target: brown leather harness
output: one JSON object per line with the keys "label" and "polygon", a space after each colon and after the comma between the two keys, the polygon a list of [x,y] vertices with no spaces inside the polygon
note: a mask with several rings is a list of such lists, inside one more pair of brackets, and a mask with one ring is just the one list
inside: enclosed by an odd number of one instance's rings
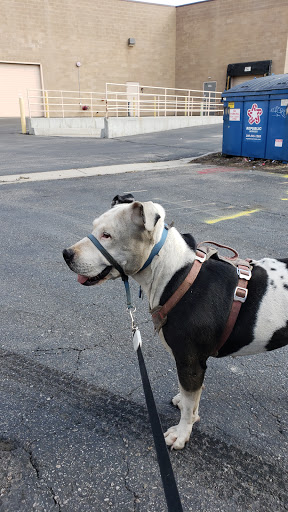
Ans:
{"label": "brown leather harness", "polygon": [[[150,311],[156,332],[159,332],[163,326],[167,321],[167,315],[175,306],[194,283],[201,269],[203,263],[208,260],[211,256],[216,255],[219,260],[229,263],[236,268],[238,276],[238,283],[234,291],[234,296],[232,305],[227,322],[214,354],[214,357],[225,343],[231,334],[239,314],[242,305],[246,300],[248,293],[247,285],[252,275],[251,271],[252,267],[250,259],[244,260],[239,258],[238,252],[232,248],[215,242],[205,241],[200,244],[197,248],[194,262],[190,271],[185,279],[164,305],[160,305],[154,308]],[[217,249],[210,247],[210,244],[229,250],[235,255],[231,258],[220,255]]]}

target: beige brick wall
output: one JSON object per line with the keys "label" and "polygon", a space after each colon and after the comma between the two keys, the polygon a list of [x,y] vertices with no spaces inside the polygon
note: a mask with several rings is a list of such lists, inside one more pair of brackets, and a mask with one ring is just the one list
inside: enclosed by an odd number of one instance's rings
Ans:
{"label": "beige brick wall", "polygon": [[[217,90],[221,91],[225,88],[226,70],[229,63],[272,59],[272,73],[288,72],[287,38],[288,0],[210,0],[177,8],[152,4],[138,3],[126,0],[1,0],[0,37],[0,61],[33,62],[42,64],[45,89],[78,90],[78,73],[75,64],[79,60],[82,64],[80,70],[81,90],[91,90],[104,91],[106,81],[125,83],[129,81],[139,82],[144,85],[202,89],[203,83],[210,78],[217,81]],[[130,49],[126,42],[130,36],[136,39],[136,46]]]}
{"label": "beige brick wall", "polygon": [[176,87],[202,89],[204,81],[208,81],[208,76],[217,81],[217,90],[222,91],[225,87],[227,65],[231,63],[265,60],[272,60],[272,72],[276,74],[284,72],[288,27],[288,0],[212,0],[207,2],[178,7],[176,13]]}
{"label": "beige brick wall", "polygon": [[[176,8],[132,2],[122,0],[1,0],[0,53],[0,61],[37,62],[42,64],[45,89],[54,89],[78,90],[78,76],[75,64],[79,60],[82,65],[80,71],[81,89],[104,91],[106,81],[117,82],[136,81],[145,85],[174,86],[175,76]],[[129,48],[127,43],[128,37],[134,37],[136,41],[135,47]]]}

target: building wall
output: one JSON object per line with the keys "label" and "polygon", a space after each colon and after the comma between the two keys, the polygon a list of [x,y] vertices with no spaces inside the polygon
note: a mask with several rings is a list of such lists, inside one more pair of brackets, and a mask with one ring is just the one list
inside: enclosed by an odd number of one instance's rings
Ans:
{"label": "building wall", "polygon": [[[202,90],[204,81],[217,80],[217,91],[225,89],[226,70],[229,63],[272,59],[272,73],[288,72],[288,53],[287,38],[288,0],[212,0],[180,7],[173,7],[122,0],[1,0],[0,61],[29,62],[42,64],[43,86],[48,89],[78,90],[78,70],[75,63],[81,61],[80,76],[81,91],[104,91],[106,82],[139,82],[144,85],[198,89]],[[135,47],[129,48],[127,42],[129,36],[136,39]]]}
{"label": "building wall", "polygon": [[[81,61],[80,76],[81,90],[92,90],[105,91],[105,82],[117,82],[136,81],[145,85],[174,86],[175,76],[176,8],[119,0],[1,0],[0,61],[35,62],[42,64],[44,87],[50,89],[78,90],[78,71],[75,65],[77,61]],[[135,47],[128,47],[127,41],[130,36],[136,39]]]}
{"label": "building wall", "polygon": [[187,5],[176,8],[176,87],[202,89],[204,81],[217,80],[217,91],[223,91],[225,87],[227,64],[263,60],[272,60],[272,72],[276,74],[288,72],[287,65],[285,71],[288,25],[288,0],[211,0],[206,2]]}

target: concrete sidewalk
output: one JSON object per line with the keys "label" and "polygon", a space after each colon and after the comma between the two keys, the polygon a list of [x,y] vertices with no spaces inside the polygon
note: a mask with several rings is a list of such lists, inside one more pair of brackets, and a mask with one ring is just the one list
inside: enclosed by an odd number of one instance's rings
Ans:
{"label": "concrete sidewalk", "polygon": [[0,119],[0,176],[16,174],[53,171],[61,171],[69,169],[81,169],[93,167],[137,163],[161,162],[196,157],[207,153],[221,150],[222,136],[222,123],[209,126],[193,127],[163,132],[110,139],[102,139],[74,137],[35,137],[21,134],[20,119]]}

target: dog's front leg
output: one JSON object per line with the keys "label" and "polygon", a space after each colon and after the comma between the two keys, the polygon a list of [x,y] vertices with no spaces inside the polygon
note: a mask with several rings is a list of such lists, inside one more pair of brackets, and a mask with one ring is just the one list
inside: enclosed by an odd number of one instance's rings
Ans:
{"label": "dog's front leg", "polygon": [[184,390],[180,383],[180,393],[172,400],[173,404],[178,406],[181,412],[181,418],[179,424],[168,429],[164,434],[165,438],[166,444],[174,449],[180,449],[184,448],[186,442],[188,442],[192,431],[193,424],[200,419],[198,412],[200,399],[202,390],[202,386],[198,390],[189,392],[189,391]]}
{"label": "dog's front leg", "polygon": [[206,368],[206,357],[202,360],[196,355],[186,356],[184,363],[182,358],[175,357],[177,367],[179,382],[180,393],[174,397],[172,401],[174,405],[177,405],[181,412],[181,416],[179,424],[168,429],[164,435],[165,437],[166,444],[174,449],[182,449],[189,440],[194,423],[200,419],[198,413],[199,405]]}

